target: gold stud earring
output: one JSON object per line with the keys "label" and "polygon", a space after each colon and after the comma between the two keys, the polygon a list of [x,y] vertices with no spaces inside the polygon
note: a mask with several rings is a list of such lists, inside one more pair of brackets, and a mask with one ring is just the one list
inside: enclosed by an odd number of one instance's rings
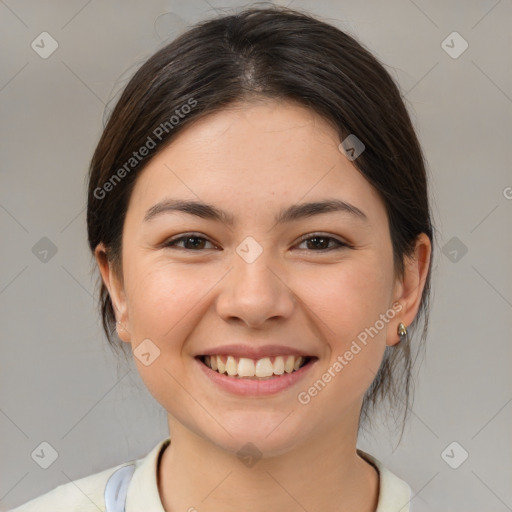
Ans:
{"label": "gold stud earring", "polygon": [[407,329],[404,323],[400,322],[397,330],[399,336],[401,340],[407,335]]}

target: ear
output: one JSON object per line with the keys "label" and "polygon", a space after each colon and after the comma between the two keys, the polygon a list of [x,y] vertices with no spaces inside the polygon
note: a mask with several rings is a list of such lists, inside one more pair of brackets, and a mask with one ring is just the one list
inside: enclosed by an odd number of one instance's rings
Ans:
{"label": "ear", "polygon": [[404,274],[402,278],[397,278],[395,285],[393,296],[393,303],[397,302],[401,305],[401,309],[396,315],[392,323],[390,322],[387,339],[387,345],[392,346],[397,344],[401,340],[397,332],[399,323],[403,322],[407,328],[413,322],[418,312],[421,302],[422,295],[429,269],[431,250],[431,242],[429,238],[425,233],[421,233],[417,238],[414,253],[410,256],[406,257],[404,261]]}
{"label": "ear", "polygon": [[123,341],[129,343],[131,339],[128,320],[126,294],[125,296],[124,286],[121,279],[114,270],[112,264],[109,260],[106,249],[103,243],[99,243],[96,248],[94,254],[104,283],[108,290],[117,321],[116,326],[118,336]]}

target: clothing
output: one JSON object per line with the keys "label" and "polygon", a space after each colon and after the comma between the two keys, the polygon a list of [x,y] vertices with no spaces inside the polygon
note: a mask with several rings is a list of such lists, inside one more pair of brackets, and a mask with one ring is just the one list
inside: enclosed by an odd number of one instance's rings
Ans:
{"label": "clothing", "polygon": [[[158,465],[163,452],[170,442],[170,437],[159,443],[143,458],[128,462],[95,474],[59,486],[47,493],[11,510],[11,512],[92,512],[105,511],[105,504],[104,493],[107,482],[113,473],[121,468],[131,464],[136,466],[130,481],[126,498],[125,512],[165,512],[161,502],[157,483]],[[378,505],[375,512],[410,512],[409,502],[411,498],[411,490],[408,484],[399,478],[374,457],[358,449],[357,453],[371,464],[378,470],[380,483]]]}

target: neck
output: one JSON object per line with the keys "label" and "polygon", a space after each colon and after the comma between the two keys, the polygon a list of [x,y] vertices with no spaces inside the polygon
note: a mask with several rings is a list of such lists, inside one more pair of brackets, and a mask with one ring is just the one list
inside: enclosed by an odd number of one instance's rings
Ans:
{"label": "neck", "polygon": [[270,512],[317,510],[343,512],[374,512],[377,506],[379,491],[379,477],[376,469],[356,453],[357,427],[353,436],[341,431],[323,432],[312,442],[298,446],[278,456],[261,458],[254,464],[244,465],[234,452],[224,450],[203,437],[199,437],[179,423],[170,419],[171,442],[164,452],[159,466],[158,483],[161,500],[166,512],[181,510],[199,510],[203,512],[238,512],[241,508],[246,512],[258,512],[262,510]]}

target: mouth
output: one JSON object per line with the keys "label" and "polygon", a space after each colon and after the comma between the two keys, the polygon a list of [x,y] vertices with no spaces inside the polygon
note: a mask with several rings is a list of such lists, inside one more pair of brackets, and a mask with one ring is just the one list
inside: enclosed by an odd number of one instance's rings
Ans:
{"label": "mouth", "polygon": [[296,356],[292,355],[265,357],[258,359],[252,359],[245,357],[237,357],[229,355],[204,355],[197,358],[206,366],[217,373],[238,379],[267,380],[285,374],[293,373],[299,370],[310,362],[315,358],[308,356]]}
{"label": "mouth", "polygon": [[213,347],[203,352],[196,353],[194,358],[198,372],[199,379],[206,384],[208,390],[214,393],[221,392],[224,396],[235,395],[245,398],[254,397],[258,398],[275,397],[284,392],[290,392],[314,372],[314,369],[320,358],[300,348],[300,346],[268,344],[264,345],[254,345],[228,344],[221,346]]}
{"label": "mouth", "polygon": [[313,356],[285,355],[270,356],[257,359],[253,359],[242,357],[237,357],[230,355],[202,355],[195,357],[198,361],[211,370],[219,374],[236,379],[253,380],[262,381],[275,379],[288,374],[292,374],[313,363],[317,358]]}

